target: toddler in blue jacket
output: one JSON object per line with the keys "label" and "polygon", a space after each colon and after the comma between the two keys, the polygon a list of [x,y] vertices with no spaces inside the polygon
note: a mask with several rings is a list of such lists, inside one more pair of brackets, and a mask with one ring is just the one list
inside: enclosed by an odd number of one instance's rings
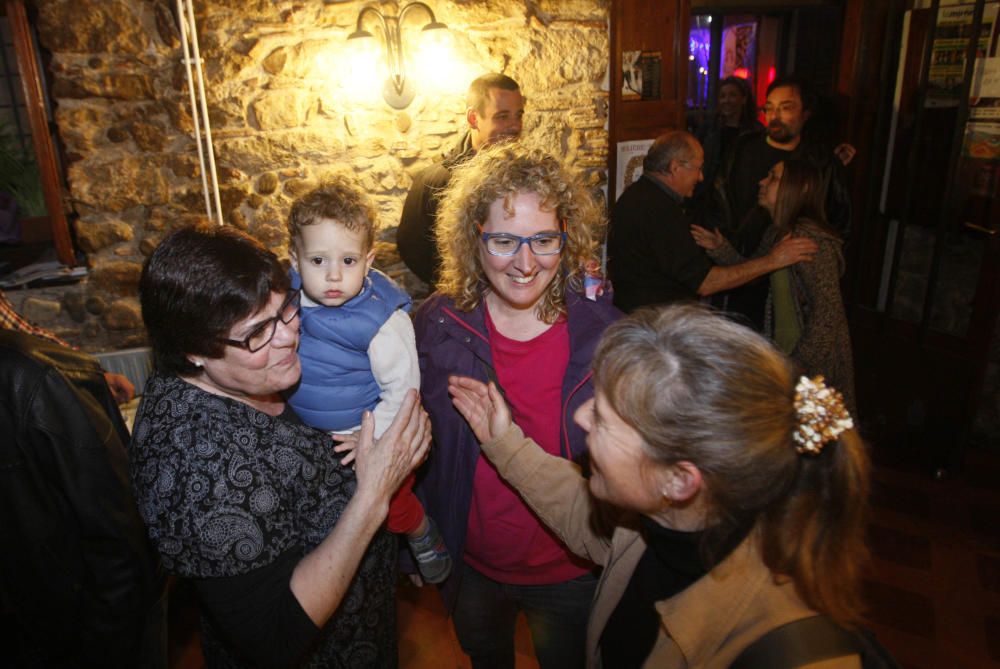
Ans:
{"label": "toddler in blue jacket", "polygon": [[[375,209],[358,184],[345,177],[337,177],[293,202],[288,222],[293,289],[301,288],[301,320],[299,352],[303,377],[287,401],[305,424],[334,433],[350,433],[359,429],[364,410],[374,413],[376,438],[380,437],[393,420],[408,389],[421,386],[413,326],[408,314],[412,299],[383,273],[373,268]],[[390,502],[388,530],[405,535],[424,581],[435,583],[443,581],[451,570],[451,559],[437,528],[412,491],[412,473]]]}

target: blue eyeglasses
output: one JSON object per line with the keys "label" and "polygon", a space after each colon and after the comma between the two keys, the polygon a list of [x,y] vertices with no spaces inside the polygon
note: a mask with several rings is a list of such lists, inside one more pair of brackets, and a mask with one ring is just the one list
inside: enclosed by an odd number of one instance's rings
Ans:
{"label": "blue eyeglasses", "polygon": [[481,238],[485,245],[487,252],[491,255],[504,257],[516,255],[523,244],[527,243],[532,253],[541,256],[558,254],[564,246],[567,236],[567,232],[548,232],[540,233],[527,237],[523,237],[507,233],[489,233],[483,232]]}

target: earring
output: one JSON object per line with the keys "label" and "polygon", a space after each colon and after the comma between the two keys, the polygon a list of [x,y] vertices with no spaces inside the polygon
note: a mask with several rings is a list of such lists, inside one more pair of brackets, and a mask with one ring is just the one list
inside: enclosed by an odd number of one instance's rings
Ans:
{"label": "earring", "polygon": [[198,369],[203,368],[204,364],[202,361],[192,361],[192,363],[195,367],[200,368]]}

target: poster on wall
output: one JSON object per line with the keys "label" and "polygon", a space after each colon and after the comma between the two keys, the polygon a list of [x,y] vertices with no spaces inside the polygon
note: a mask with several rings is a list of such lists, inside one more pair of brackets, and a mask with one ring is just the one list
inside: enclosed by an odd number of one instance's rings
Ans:
{"label": "poster on wall", "polygon": [[722,78],[728,77],[739,71],[753,72],[756,64],[755,46],[756,42],[756,23],[747,23],[726,27],[723,32],[722,63]]}
{"label": "poster on wall", "polygon": [[1000,56],[990,58],[980,58],[976,61],[970,93],[970,119],[979,120],[993,120],[1000,121]]}
{"label": "poster on wall", "polygon": [[654,139],[619,142],[617,146],[616,179],[616,199],[621,196],[624,190],[641,176],[643,171],[643,161]]}
{"label": "poster on wall", "polygon": [[653,100],[660,99],[661,72],[661,53],[652,51],[622,51],[622,81],[621,100]]}
{"label": "poster on wall", "polygon": [[[931,108],[953,107],[958,106],[964,74],[965,55],[971,35],[974,6],[969,5],[940,7],[928,74],[928,88],[925,106]],[[987,55],[995,44],[994,36],[999,3],[993,2],[985,4],[980,34],[977,46],[977,54],[981,57]]]}
{"label": "poster on wall", "polygon": [[962,150],[962,155],[967,158],[1000,164],[1000,123],[980,122],[969,122],[966,127]]}

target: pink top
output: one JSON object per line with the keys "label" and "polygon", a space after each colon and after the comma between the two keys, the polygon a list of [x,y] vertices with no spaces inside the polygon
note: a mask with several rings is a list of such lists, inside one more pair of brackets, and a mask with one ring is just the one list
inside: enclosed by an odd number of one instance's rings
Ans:
{"label": "pink top", "polygon": [[[464,559],[473,568],[496,581],[522,585],[556,583],[579,577],[591,569],[590,563],[571,554],[534,514],[507,483],[503,481],[487,458],[480,456],[475,473]],[[507,338],[496,330],[486,309],[486,324],[495,369],[516,423],[547,452],[560,455],[560,426],[562,385],[569,359],[569,335],[566,321],[563,317],[542,334],[528,341],[518,341]]]}

